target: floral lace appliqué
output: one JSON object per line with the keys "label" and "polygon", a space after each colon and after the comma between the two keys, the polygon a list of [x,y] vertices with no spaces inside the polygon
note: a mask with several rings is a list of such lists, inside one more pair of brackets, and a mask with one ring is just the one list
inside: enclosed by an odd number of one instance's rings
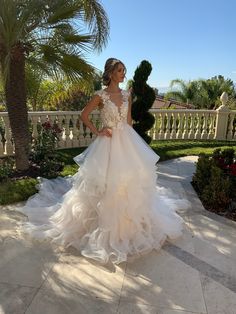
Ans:
{"label": "floral lace appliqu\u00e9", "polygon": [[123,90],[121,91],[122,95],[122,102],[121,106],[118,107],[115,103],[111,101],[109,94],[105,91],[104,90],[100,90],[95,93],[101,97],[103,103],[103,107],[100,111],[102,124],[107,127],[114,128],[122,129],[124,124],[127,123],[128,105],[129,92]]}

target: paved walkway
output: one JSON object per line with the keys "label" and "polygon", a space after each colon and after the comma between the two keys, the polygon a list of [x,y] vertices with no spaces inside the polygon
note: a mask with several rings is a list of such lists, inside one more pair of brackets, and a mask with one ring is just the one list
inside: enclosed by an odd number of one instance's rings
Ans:
{"label": "paved walkway", "polygon": [[181,197],[189,199],[192,205],[190,209],[180,212],[186,223],[186,228],[183,237],[170,244],[166,243],[160,252],[154,251],[130,264],[124,263],[118,266],[103,267],[80,256],[76,250],[66,250],[43,243],[39,243],[23,236],[19,231],[19,226],[24,216],[15,210],[16,206],[4,207],[0,208],[0,314],[111,314],[115,313],[182,314],[198,313],[219,314],[236,314],[236,223],[218,216],[205,210],[199,200],[190,183],[195,166],[196,157],[186,157],[159,163],[159,182],[165,186],[172,187]]}

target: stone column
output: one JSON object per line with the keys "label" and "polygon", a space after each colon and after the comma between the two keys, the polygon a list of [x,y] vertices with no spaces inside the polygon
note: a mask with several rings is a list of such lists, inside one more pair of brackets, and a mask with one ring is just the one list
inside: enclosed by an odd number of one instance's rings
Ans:
{"label": "stone column", "polygon": [[228,119],[229,119],[230,110],[226,105],[226,104],[228,100],[228,96],[226,92],[223,92],[220,98],[222,105],[215,111],[217,111],[216,122],[215,134],[214,139],[219,140],[226,140],[227,138]]}

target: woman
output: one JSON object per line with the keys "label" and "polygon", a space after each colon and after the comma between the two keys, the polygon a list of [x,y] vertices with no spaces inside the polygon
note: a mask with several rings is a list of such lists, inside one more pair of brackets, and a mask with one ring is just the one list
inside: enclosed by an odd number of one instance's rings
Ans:
{"label": "woman", "polygon": [[[156,186],[156,163],[160,158],[132,128],[131,109],[131,104],[129,92],[119,89],[119,84],[124,80],[126,69],[123,63],[119,60],[111,58],[106,61],[103,77],[103,82],[106,88],[97,92],[81,113],[81,119],[97,137],[94,142],[81,154],[73,158],[80,166],[79,171],[71,178],[58,178],[54,180],[42,180],[38,194],[30,198],[22,210],[28,217],[29,221],[24,227],[34,236],[38,238],[49,238],[54,242],[67,246],[73,246],[79,250],[83,256],[94,259],[105,264],[110,261],[117,264],[149,252],[153,249],[160,249],[165,240],[178,238],[182,233],[183,219],[175,212],[179,208],[186,207],[186,201],[175,200],[167,196],[166,189]],[[95,108],[99,108],[102,125],[102,129],[98,130],[89,119],[89,115]]]}

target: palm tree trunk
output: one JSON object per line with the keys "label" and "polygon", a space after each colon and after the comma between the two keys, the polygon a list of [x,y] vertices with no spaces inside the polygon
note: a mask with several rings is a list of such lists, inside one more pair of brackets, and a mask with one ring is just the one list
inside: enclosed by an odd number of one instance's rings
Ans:
{"label": "palm tree trunk", "polygon": [[5,86],[6,98],[6,102],[10,123],[13,138],[15,147],[15,151],[16,169],[21,171],[29,168],[29,162],[28,158],[29,150],[29,139],[28,116],[28,112],[26,102],[26,96],[25,73],[25,58],[23,49],[19,47],[15,47],[14,51],[11,56],[8,79]]}

